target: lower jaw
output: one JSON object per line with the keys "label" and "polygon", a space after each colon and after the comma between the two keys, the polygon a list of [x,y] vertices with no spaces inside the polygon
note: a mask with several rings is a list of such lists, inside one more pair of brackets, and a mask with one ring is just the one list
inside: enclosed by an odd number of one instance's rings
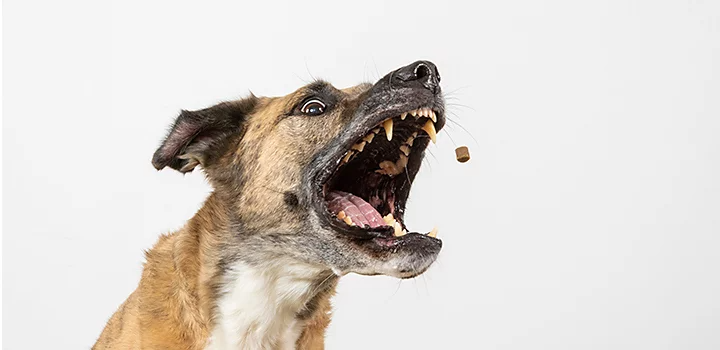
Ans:
{"label": "lower jaw", "polygon": [[399,278],[412,278],[426,271],[436,259],[442,247],[442,241],[419,233],[410,233],[402,237],[395,237],[387,239],[383,238],[377,238],[361,242],[356,242],[357,249],[372,257],[376,264],[374,270],[367,273],[357,272],[363,274],[379,274],[391,276]]}

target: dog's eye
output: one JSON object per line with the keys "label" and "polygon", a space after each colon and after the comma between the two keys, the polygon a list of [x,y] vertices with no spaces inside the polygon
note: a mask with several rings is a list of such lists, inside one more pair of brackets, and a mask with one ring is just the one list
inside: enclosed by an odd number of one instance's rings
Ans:
{"label": "dog's eye", "polygon": [[317,99],[311,99],[303,104],[302,108],[300,110],[303,114],[311,116],[316,116],[324,113],[326,106],[323,102]]}

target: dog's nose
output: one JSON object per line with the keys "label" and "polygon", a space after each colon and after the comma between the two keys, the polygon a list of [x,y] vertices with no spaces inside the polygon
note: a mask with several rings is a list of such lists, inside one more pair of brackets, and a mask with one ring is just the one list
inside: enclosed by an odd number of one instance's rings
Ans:
{"label": "dog's nose", "polygon": [[429,61],[418,61],[395,71],[394,78],[400,83],[410,87],[419,85],[430,90],[434,93],[439,93],[439,88],[440,76],[438,71],[436,65]]}

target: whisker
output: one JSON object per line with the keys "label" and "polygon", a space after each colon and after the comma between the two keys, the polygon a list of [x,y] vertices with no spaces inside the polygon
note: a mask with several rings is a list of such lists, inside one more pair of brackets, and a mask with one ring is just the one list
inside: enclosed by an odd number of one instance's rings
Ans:
{"label": "whisker", "polygon": [[427,167],[429,170],[429,172],[432,172],[432,167],[428,159],[427,158],[423,158],[422,161],[425,167]]}
{"label": "whisker", "polygon": [[446,103],[447,106],[460,107],[466,108],[471,110],[475,112],[477,112],[473,107],[462,104],[454,103]]}
{"label": "whisker", "polygon": [[462,86],[448,92],[444,93],[443,92],[443,96],[450,95],[454,94],[460,91],[461,90],[471,87],[470,85],[465,85],[467,86]]}
{"label": "whisker", "polygon": [[376,75],[376,80],[379,80],[381,75],[380,75],[375,59],[373,58],[375,57],[371,58],[375,67]]}
{"label": "whisker", "polygon": [[[417,276],[416,276],[412,278],[414,284],[415,290],[417,295],[420,296],[419,291],[417,285]],[[411,268],[413,272],[413,274],[416,274],[417,272],[415,265],[416,264],[411,264]]]}
{"label": "whisker", "polygon": [[401,279],[399,279],[397,285],[396,289],[389,298],[390,299],[391,299],[396,295],[400,288],[401,284],[403,280]]}
{"label": "whisker", "polygon": [[438,164],[440,163],[438,159],[430,149],[426,149],[429,155],[430,154],[433,158]]}
{"label": "whisker", "polygon": [[317,81],[317,80],[312,74],[309,69],[308,62],[307,63],[307,58],[305,58],[305,65],[307,73],[308,73],[313,80],[313,81]]}
{"label": "whisker", "polygon": [[478,147],[479,147],[479,143],[471,133],[463,126],[459,123],[451,119],[446,117],[446,120],[456,125],[466,132],[473,140]]}
{"label": "whisker", "polygon": [[[450,139],[453,144],[457,149],[458,145],[454,140],[448,131],[447,133],[445,133]],[[454,131],[452,128],[450,129]]]}
{"label": "whisker", "polygon": [[363,73],[363,81],[367,81],[368,80],[367,77],[367,59],[364,64]]}
{"label": "whisker", "polygon": [[297,77],[295,78],[297,78],[305,84],[309,84],[310,82],[303,78],[301,76],[294,72],[293,74]]}
{"label": "whisker", "polygon": [[279,194],[284,194],[285,191],[280,190],[273,188],[270,187],[266,185],[260,185],[264,188]]}

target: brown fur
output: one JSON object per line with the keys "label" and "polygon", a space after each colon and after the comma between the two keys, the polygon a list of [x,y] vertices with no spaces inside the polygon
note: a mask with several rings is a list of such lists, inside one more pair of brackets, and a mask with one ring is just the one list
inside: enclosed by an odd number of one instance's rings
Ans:
{"label": "brown fur", "polygon": [[[212,286],[219,283],[215,267],[218,263],[219,255],[212,252],[217,252],[219,240],[210,233],[228,224],[216,221],[223,211],[218,206],[216,196],[212,195],[186,227],[172,234],[162,236],[152,249],[145,254],[147,260],[138,289],[117,309],[93,349],[204,349],[211,326],[211,312],[215,295]],[[323,349],[325,328],[329,325],[331,308],[330,301],[335,289],[334,285],[320,296],[317,309],[309,319],[307,325],[298,342],[298,349]]]}
{"label": "brown fur", "polygon": [[[93,349],[204,349],[212,325],[212,313],[217,286],[221,283],[217,266],[221,264],[223,242],[232,241],[228,228],[230,224],[227,213],[232,210],[216,191],[184,228],[177,232],[162,236],[152,249],[146,252],[146,261],[141,280],[137,289],[111,318]],[[299,135],[293,143],[283,140],[296,129],[319,127],[302,120],[282,126],[284,133],[274,132],[279,117],[287,106],[297,102],[296,93],[282,98],[257,98],[257,112],[248,118],[241,144],[207,169],[214,187],[228,190],[234,174],[221,173],[224,169],[242,164],[246,171],[257,175],[248,179],[243,192],[233,204],[248,224],[250,230],[274,227],[281,231],[293,231],[294,222],[267,214],[272,208],[284,207],[283,198],[278,192],[289,189],[287,178],[299,178],[303,165],[297,162],[298,157],[308,159],[312,150],[296,147],[300,145],[323,142],[321,134]],[[298,342],[298,349],[323,349],[325,329],[330,323],[330,298],[334,293],[334,286],[321,295],[316,312],[306,321],[307,325]],[[338,133],[342,123],[336,123],[333,133]],[[236,104],[250,104],[244,100]],[[256,166],[252,164],[263,164],[267,166]]]}
{"label": "brown fur", "polygon": [[[284,97],[258,98],[254,96],[193,112],[183,111],[152,159],[157,169],[170,167],[184,173],[201,165],[214,190],[203,206],[181,230],[161,237],[152,249],[146,252],[146,261],[139,285],[108,322],[93,349],[204,349],[218,320],[218,299],[227,292],[229,272],[238,261],[262,271],[275,261],[294,261],[318,268],[321,272],[313,277],[313,287],[301,299],[302,305],[295,311],[304,328],[296,343],[297,349],[323,349],[325,330],[330,321],[330,298],[334,295],[338,275],[353,272],[368,274],[388,273],[377,266],[390,258],[387,253],[361,247],[326,227],[319,226],[313,206],[308,177],[315,172],[315,160],[334,149],[334,143],[347,131],[363,122],[358,116],[372,116],[381,104],[388,107],[411,103],[417,92],[408,90],[404,95],[400,85],[387,87],[394,77],[390,75],[374,85],[362,84],[346,90],[338,90],[323,82],[313,83]],[[321,117],[299,115],[298,105],[309,96],[322,95],[329,103],[329,111]],[[434,259],[437,252],[434,246],[423,254],[408,252],[395,253],[411,266],[414,274],[422,273]],[[438,95],[436,86],[432,98]],[[386,98],[391,92],[393,100]]]}

